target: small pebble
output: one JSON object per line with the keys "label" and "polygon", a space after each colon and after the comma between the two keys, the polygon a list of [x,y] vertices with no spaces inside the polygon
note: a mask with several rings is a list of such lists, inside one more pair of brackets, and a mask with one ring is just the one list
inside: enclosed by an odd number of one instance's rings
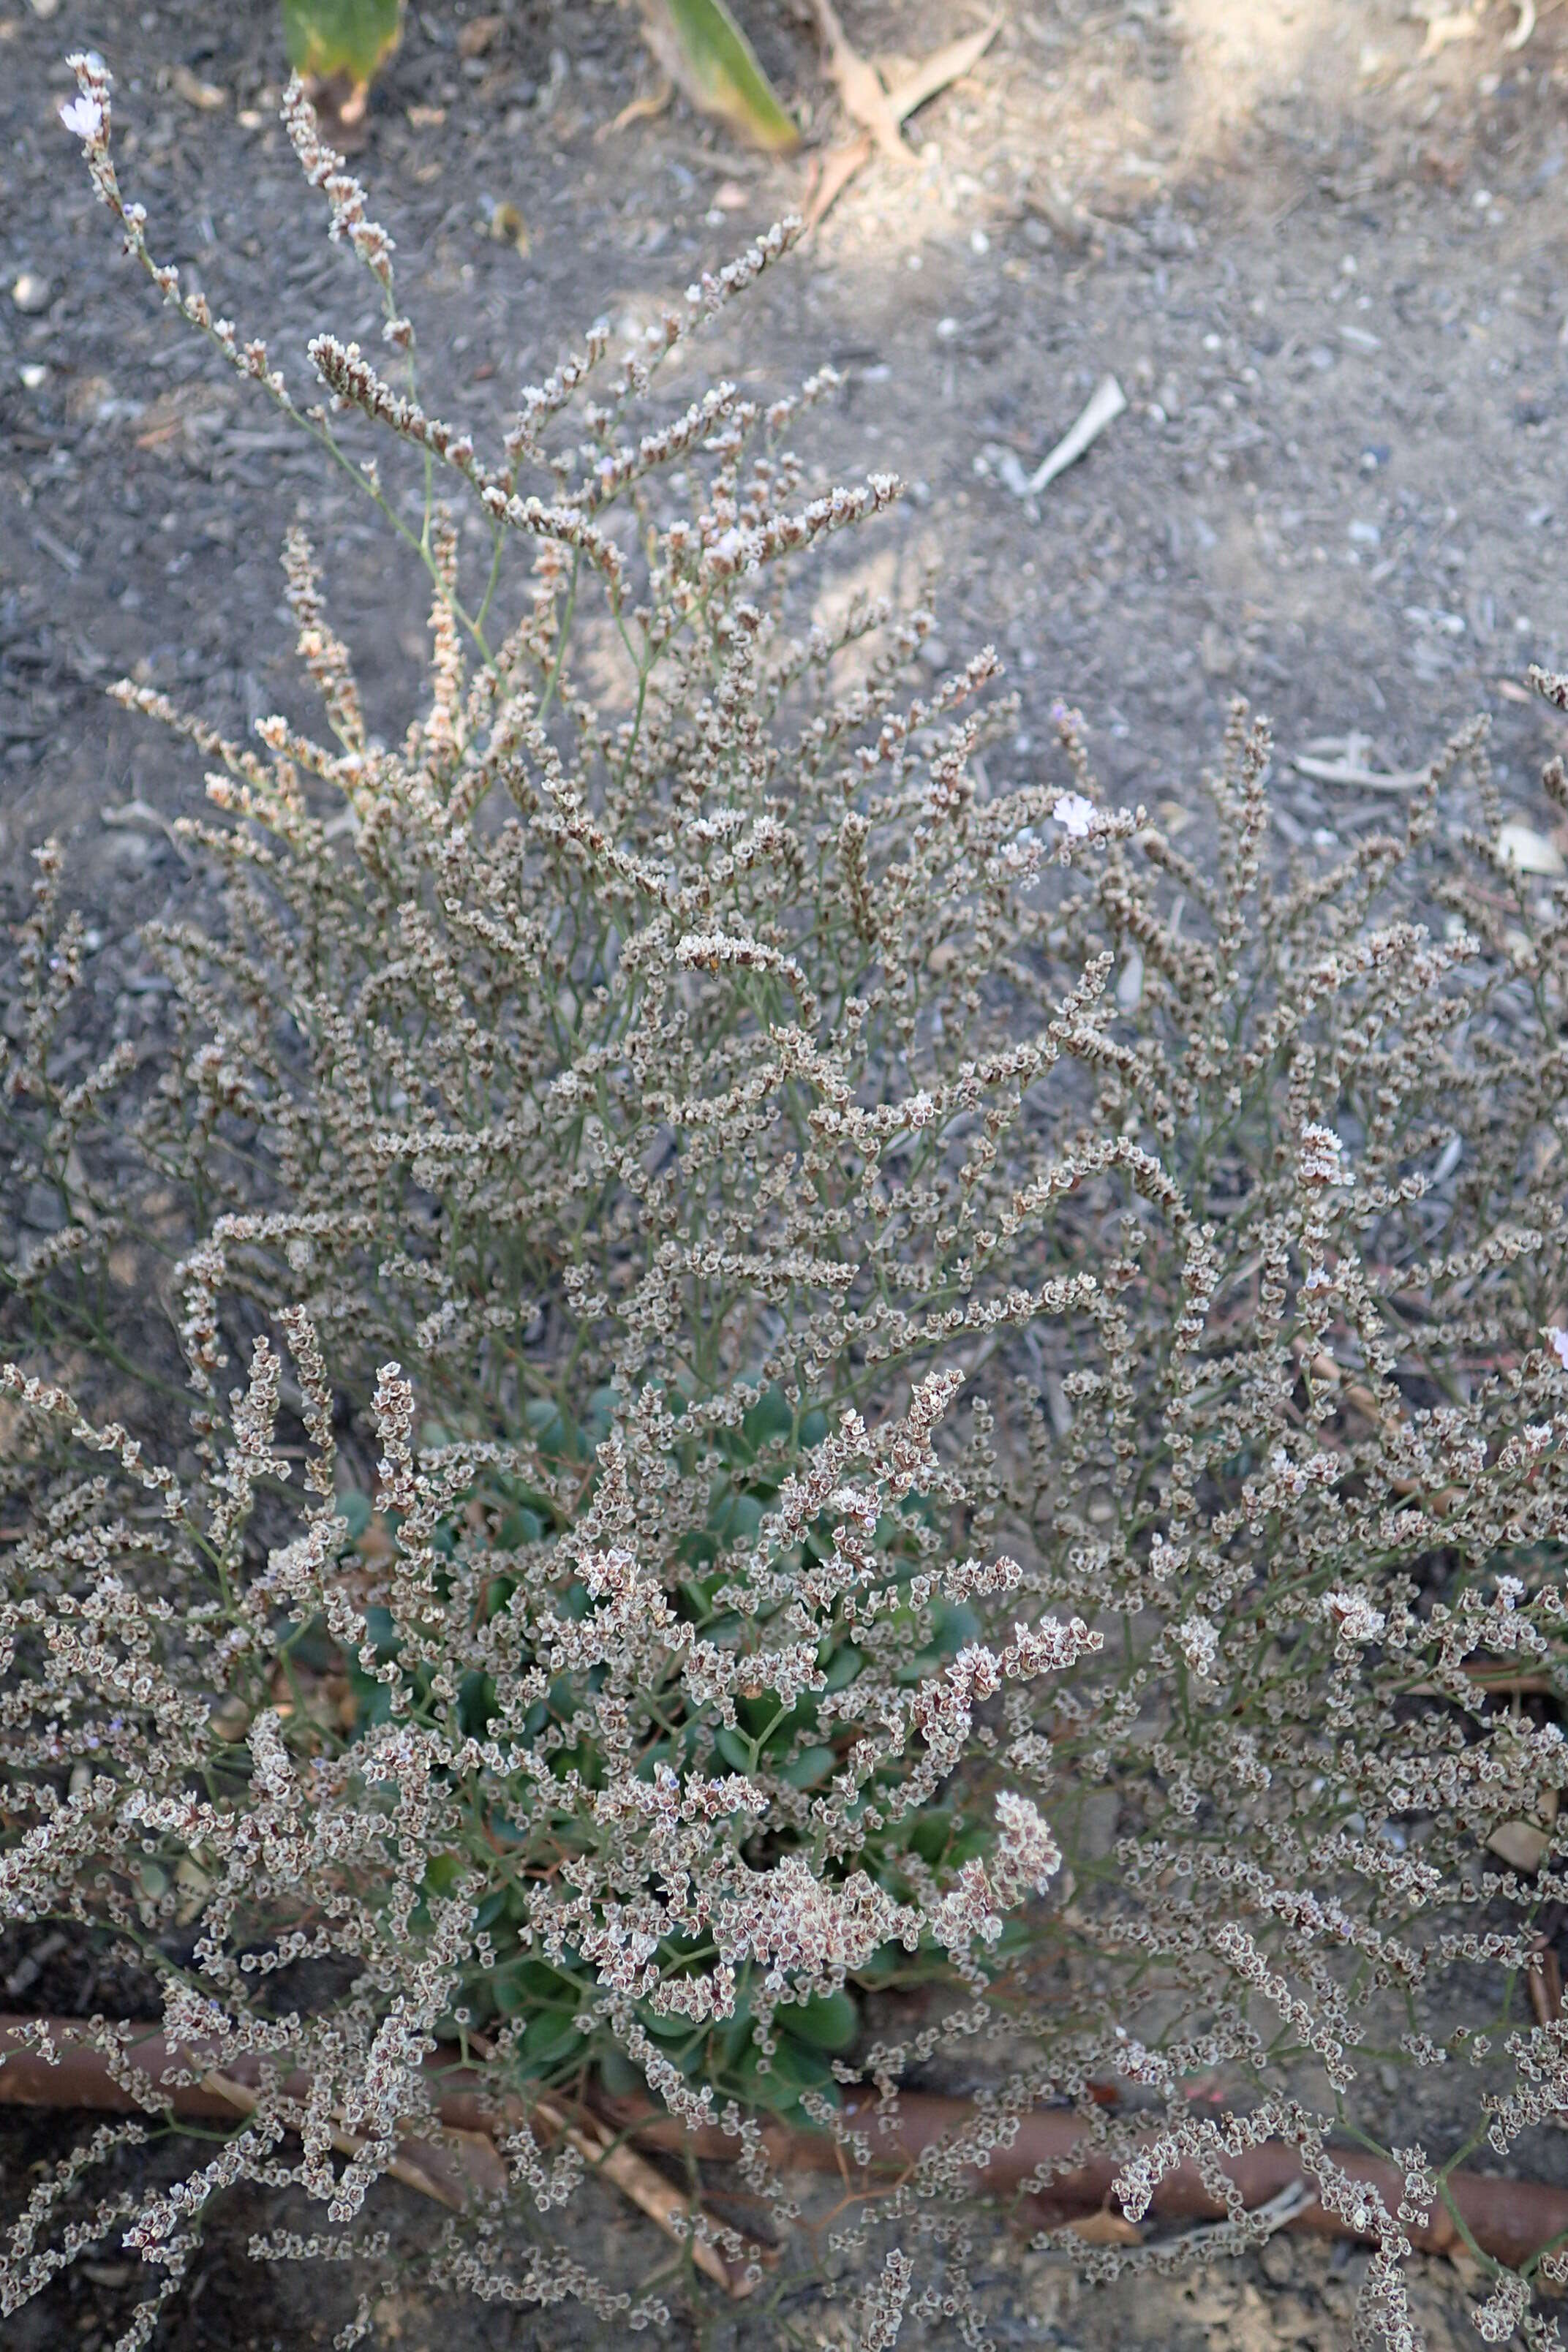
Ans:
{"label": "small pebble", "polygon": [[16,309],[26,314],[35,314],[46,310],[51,298],[48,281],[33,272],[25,270],[15,280],[12,289],[12,298]]}
{"label": "small pebble", "polygon": [[34,1231],[47,1234],[58,1232],[65,1223],[65,1213],[56,1187],[36,1181],[26,1189],[20,1209],[21,1222]]}
{"label": "small pebble", "polygon": [[47,366],[41,363],[34,362],[23,365],[19,372],[21,381],[25,388],[30,392],[35,392],[42,388],[47,380],[49,373]]}
{"label": "small pebble", "polygon": [[1293,2249],[1281,2237],[1276,2236],[1268,2239],[1259,2252],[1259,2266],[1271,2285],[1281,2287],[1290,2284],[1294,2273]]}

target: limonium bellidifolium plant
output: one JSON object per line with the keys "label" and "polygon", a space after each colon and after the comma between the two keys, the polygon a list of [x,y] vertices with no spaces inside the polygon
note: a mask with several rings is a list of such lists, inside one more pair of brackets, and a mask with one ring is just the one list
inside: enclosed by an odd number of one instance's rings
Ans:
{"label": "limonium bellidifolium plant", "polygon": [[[7,2309],[97,2242],[131,2247],[150,2282],[125,2344],[147,2342],[218,2189],[243,2181],[305,2196],[321,2227],[258,2240],[260,2255],[341,2257],[377,2287],[374,2184],[411,2137],[438,2149],[443,2064],[499,2102],[500,2172],[424,2252],[436,2283],[528,2306],[575,2295],[631,2326],[690,2316],[750,2285],[757,2343],[818,2342],[779,2119],[866,2163],[911,2084],[979,2092],[966,2133],[846,2207],[808,2251],[862,2345],[985,2339],[984,2297],[962,2257],[966,2206],[1026,2109],[1076,2107],[1136,2221],[1167,2169],[1283,2137],[1373,2245],[1360,2337],[1415,2346],[1402,2263],[1460,2162],[1524,2168],[1568,2095],[1568,2035],[1526,1997],[1543,1917],[1562,1915],[1568,1537],[1568,886],[1519,858],[1477,729],[1352,847],[1283,868],[1270,833],[1268,733],[1237,708],[1189,856],[1143,810],[1102,796],[1076,714],[1026,754],[991,653],[917,690],[927,614],[856,598],[815,625],[840,535],[876,530],[896,482],[812,491],[790,440],[829,375],[765,406],[727,381],[686,398],[703,332],[794,241],[774,229],[617,358],[595,327],[487,452],[426,406],[389,241],[294,87],[288,132],[387,313],[375,352],[321,332],[294,381],[156,259],[112,163],[109,77],[82,58],[68,123],[132,257],[226,362],[373,501],[432,599],[428,693],[401,741],[378,735],[298,528],[284,560],[320,730],[269,718],[237,744],[141,687],[117,693],[195,745],[214,813],[181,833],[225,877],[221,919],[149,929],[175,1012],[157,1083],[60,1073],[82,957],[51,846],[18,938],[5,1095],[13,1178],[57,1189],[60,1229],[3,1267],[17,1360],[5,1370],[3,1917],[81,1924],[141,1970],[167,2036],[253,2093],[170,2182],[81,2206],[94,2168],[150,2123],[106,2124],[32,2194],[4,2265]],[[189,1383],[184,1432],[149,1390],[163,1450],[53,1384],[50,1334],[75,1349],[103,1254],[139,1228],[127,1144],[187,1222],[165,1283]],[[590,2262],[562,2209],[600,2196],[570,2123],[611,2104],[732,2143],[750,2207],[689,2208],[626,2282]],[[1554,2342],[1532,2299],[1568,2260],[1550,2248],[1516,2273],[1482,2255],[1481,2335]],[[1344,2146],[1391,2152],[1406,2186],[1392,2205],[1346,2177]],[[1074,2256],[1089,2268],[1185,2258],[1157,2234]],[[1205,2258],[1264,2229],[1234,2198]],[[130,2020],[79,2030],[118,2054]]]}

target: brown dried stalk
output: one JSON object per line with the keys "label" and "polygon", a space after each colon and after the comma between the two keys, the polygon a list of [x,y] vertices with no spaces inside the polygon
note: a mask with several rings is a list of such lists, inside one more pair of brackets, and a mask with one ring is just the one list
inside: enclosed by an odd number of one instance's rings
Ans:
{"label": "brown dried stalk", "polygon": [[[1412,2244],[1424,2252],[1445,2252],[1469,2239],[1497,2261],[1517,2266],[1568,2231],[1568,2189],[1457,2170],[1447,2178],[1447,2205],[1438,2204],[1426,2225],[1408,2225]],[[1276,2141],[1221,2163],[1250,2211],[1300,2183],[1307,2195],[1286,2226],[1317,2234],[1361,2236],[1342,2217],[1324,2207],[1294,2150]],[[1042,2167],[1058,2168],[1073,2158],[1085,2137],[1079,2119],[1063,2109],[1026,2115],[1012,2145],[992,2148],[983,2181],[991,2191],[1017,2188]],[[902,2093],[881,2169],[904,2171],[926,2151],[960,2137],[977,2112],[968,2101],[934,2095]],[[735,2144],[718,2130],[694,2134],[636,2102],[614,2101],[605,2109],[647,2147],[679,2147],[703,2159],[734,2158]],[[1069,2212],[1106,2210],[1125,2158],[1105,2155],[1087,2157],[1054,2177],[1042,2202]],[[1156,2184],[1150,2210],[1161,2218],[1212,2221],[1225,2217],[1191,2161],[1184,2161]],[[811,2169],[839,2171],[842,2153],[836,2140],[810,2131],[778,2132],[768,2137],[774,2161]],[[1345,2176],[1373,2189],[1391,2211],[1405,2195],[1403,2173],[1391,2163],[1335,2149],[1333,2162]],[[849,2091],[845,2110],[875,2129],[876,2093]]]}
{"label": "brown dried stalk", "polygon": [[[706,2161],[735,2161],[739,2143],[718,2128],[693,2132],[642,2100],[601,2098],[595,2123],[575,2121],[552,2102],[490,2093],[483,2074],[447,2050],[428,2061],[438,2116],[460,2166],[478,2180],[495,2158],[490,2134],[530,2116],[566,2134],[594,2166],[671,2235],[678,2215],[684,2229],[689,2209],[679,2192],[625,2143]],[[1468,2241],[1498,2262],[1517,2266],[1568,2232],[1568,2189],[1456,2170],[1426,2223],[1407,2225],[1412,2243],[1422,2252],[1444,2252]],[[0,2017],[0,2105],[132,2112],[135,2103],[99,2052],[69,2040],[80,2021]],[[983,2182],[992,2192],[1016,2189],[1044,2168],[1055,2177],[1037,2205],[1061,2221],[1114,2208],[1110,2201],[1125,2159],[1106,2153],[1076,2157],[1085,2137],[1080,2120],[1064,2110],[1024,2116],[1014,2142],[992,2149]],[[1369,2236],[1324,2206],[1293,2148],[1274,2141],[1221,2164],[1249,2212],[1299,2186],[1305,2194],[1285,2226],[1329,2236]],[[905,2175],[930,2150],[959,2141],[977,2111],[962,2099],[906,2092],[869,2178]],[[778,2167],[842,2173],[847,2158],[838,2142],[824,2134],[775,2123],[763,2127],[767,2154]],[[1163,2220],[1215,2221],[1225,2217],[1191,2160],[1182,2162],[1155,2186],[1150,2210]],[[169,2109],[183,2120],[222,2118],[249,2095],[243,2082],[205,2072],[196,2083],[169,2088]],[[1403,2175],[1392,2163],[1336,2150],[1334,2165],[1394,2210],[1405,2194]],[[125,2047],[154,2082],[174,2065],[191,2072],[202,2063],[200,2052],[170,2044],[150,2025]],[[450,2178],[441,2148],[411,2139],[395,2163],[438,2179]],[[695,2242],[697,2265],[735,2296],[749,2291],[710,2247]],[[876,2093],[850,2090],[846,2114],[875,2132]],[[40,2056],[33,2038],[42,2021],[58,2053],[54,2063]],[[281,2087],[289,2097],[304,2097],[306,2078],[293,2076]],[[414,2179],[425,2194],[439,2193],[424,2179]]]}
{"label": "brown dried stalk", "polygon": [[[755,2284],[690,2229],[690,2201],[627,2142],[591,2116],[574,2116],[550,2097],[494,2099],[479,2088],[442,2094],[437,2106],[445,2137],[439,2145],[410,2134],[384,2168],[391,2178],[455,2211],[505,2190],[507,2172],[495,2147],[495,2129],[528,2122],[568,2141],[595,2171],[679,2244],[689,2242],[694,2265],[734,2299],[744,2299]],[[72,2040],[79,2021],[55,2017],[42,2021],[58,2055],[53,2062],[40,2055],[34,2037],[38,2021],[0,2016],[0,2104],[135,2113],[136,2100],[113,2077],[103,2053]],[[167,2093],[170,2110],[183,2120],[221,2120],[255,2112],[260,2102],[254,2082],[246,2079],[255,2062],[236,2061],[236,2071],[223,2072],[204,2063],[207,2053],[195,2045],[171,2044],[156,2026],[138,2027],[122,2045],[126,2057]],[[310,2077],[294,2073],[279,2085],[284,2099],[301,2104],[309,2095]],[[330,2137],[341,2154],[358,2157],[366,2143],[335,2124]],[[431,2060],[433,2089],[451,2079],[452,2053]],[[174,2069],[201,2074],[195,2083],[164,2084],[163,2077]],[[483,2085],[480,2070],[462,2069],[464,2084]]]}
{"label": "brown dried stalk", "polygon": [[1555,1951],[1543,1936],[1539,1941],[1526,1977],[1527,1989],[1537,2023],[1545,2028],[1555,2024],[1562,2017],[1563,1990],[1560,1963]]}
{"label": "brown dried stalk", "polygon": [[[591,2121],[574,2122],[552,2101],[542,2097],[533,2102],[531,2113],[553,2133],[563,2134],[599,2176],[616,2188],[668,2234],[681,2243],[689,2242],[695,2266],[736,2300],[751,2294],[755,2283],[728,2263],[712,2245],[691,2232],[691,2208],[689,2200],[629,2144],[607,2135]],[[442,2100],[444,2120],[447,2102]]]}
{"label": "brown dried stalk", "polygon": [[[463,2210],[476,2189],[488,2195],[505,2189],[506,2173],[491,2139],[485,2134],[454,2128],[452,2147],[444,2149],[424,2142],[411,2142],[386,2164],[387,2174],[408,2187],[453,2210]],[[251,2085],[214,2069],[203,2076],[203,2084],[223,2105],[245,2115],[253,2114],[260,2103],[259,2095]],[[360,2156],[367,2143],[334,2123],[330,2135],[334,2149],[352,2158]]]}

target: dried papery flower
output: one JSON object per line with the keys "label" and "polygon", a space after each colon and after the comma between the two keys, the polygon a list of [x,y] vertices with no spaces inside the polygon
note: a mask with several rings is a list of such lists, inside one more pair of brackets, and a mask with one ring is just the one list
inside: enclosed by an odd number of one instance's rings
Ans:
{"label": "dried papery flower", "polygon": [[[60,1229],[1,1266],[19,1360],[4,1370],[0,1917],[104,1930],[162,1986],[166,2032],[255,2089],[255,2106],[171,2185],[64,2209],[121,2137],[100,2134],[27,2204],[1,2277],[9,2311],[83,2248],[118,2232],[177,2286],[202,2203],[236,2181],[300,2189],[323,2227],[264,2242],[380,2280],[364,2199],[405,2137],[437,2133],[432,2071],[462,2038],[493,2108],[507,2206],[454,2218],[429,2270],[438,2288],[651,2326],[667,2285],[564,2247],[563,2208],[604,2192],[562,2117],[618,2093],[730,2144],[781,2262],[700,2212],[678,2221],[693,2284],[754,2268],[758,2341],[779,2341],[815,2255],[762,2126],[784,2114],[862,2168],[898,2142],[900,2092],[955,2068],[984,2091],[966,2127],[826,2230],[868,2347],[912,2319],[984,2332],[964,2214],[1031,2106],[1092,2107],[1131,2213],[1189,2161],[1226,2210],[1224,2248],[1256,2237],[1221,2159],[1282,2137],[1374,2250],[1367,2291],[1389,2341],[1415,2343],[1399,2265],[1481,2118],[1494,2160],[1518,2167],[1568,2097],[1560,2032],[1518,1990],[1568,1885],[1561,1856],[1568,1492],[1567,1279],[1568,887],[1499,858],[1500,796],[1474,729],[1336,866],[1268,866],[1267,730],[1237,706],[1190,857],[1140,810],[1107,808],[1075,714],[1027,765],[989,651],[929,689],[909,669],[931,621],[856,600],[816,624],[797,580],[894,502],[889,478],[813,496],[785,440],[796,404],[662,393],[658,368],[788,247],[786,226],[699,284],[621,363],[595,325],[488,453],[334,334],[309,346],[332,404],[302,415],[268,359],[160,265],[114,173],[108,76],[84,57],[68,123],[138,263],[221,355],[360,481],[430,597],[429,695],[395,749],[376,731],[303,536],[285,539],[287,593],[326,738],[270,716],[241,747],[132,684],[118,693],[200,751],[214,813],[181,835],[223,878],[223,915],[147,927],[175,1012],[154,1078],[70,1054],[84,951],[45,847],[5,1029],[5,1184],[50,1187]],[[88,1411],[82,1302],[114,1241],[138,1230],[137,1153],[155,1191],[192,1408],[184,1454]],[[1422,2070],[1428,2106],[1391,2206],[1335,2159],[1339,2125],[1375,2145],[1391,2051]],[[290,90],[289,137],[411,345],[365,197]],[[1500,2271],[1478,2323],[1500,2336],[1525,2322],[1531,2281]],[[81,2028],[151,2115],[163,2100],[102,2020]],[[47,1375],[52,1334],[76,1349],[80,1401]],[[1157,2238],[1084,2263],[1175,2260]],[[1224,2086],[1225,2116],[1194,2110],[1194,2078]]]}
{"label": "dried papery flower", "polygon": [[93,96],[84,93],[58,109],[58,119],[67,131],[91,146],[101,139],[106,125],[103,105]]}
{"label": "dried papery flower", "polygon": [[1051,815],[1073,839],[1089,838],[1100,814],[1093,802],[1079,793],[1065,793],[1058,795],[1052,805]]}
{"label": "dried papery flower", "polygon": [[897,2342],[914,2277],[914,2265],[901,2251],[896,2248],[889,2251],[879,2276],[868,2290],[859,2309],[857,2352],[889,2352]]}

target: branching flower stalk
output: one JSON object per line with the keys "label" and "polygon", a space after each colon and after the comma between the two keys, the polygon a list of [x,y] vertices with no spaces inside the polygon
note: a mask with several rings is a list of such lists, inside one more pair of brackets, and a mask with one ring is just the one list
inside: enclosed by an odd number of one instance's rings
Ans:
{"label": "branching flower stalk", "polygon": [[[323,2209],[323,2246],[374,2268],[365,2198],[410,2129],[437,2139],[432,2053],[479,2048],[496,2092],[562,2103],[626,2095],[732,2138],[761,2234],[700,2221],[782,2342],[807,2339],[762,2242],[802,2244],[798,2191],[768,2164],[763,2119],[807,2119],[867,2164],[877,2137],[844,2094],[870,2084],[884,2113],[944,2066],[986,2086],[969,2131],[837,2224],[817,2256],[850,2288],[866,2352],[922,2319],[984,2330],[958,2205],[1031,2105],[1075,2105],[1136,2221],[1179,2160],[1204,2166],[1228,2213],[1206,2255],[1258,2236],[1219,2159],[1279,2137],[1375,2247],[1361,2337],[1416,2345],[1400,2263],[1469,2154],[1521,2165],[1568,2098],[1568,2038],[1525,1997],[1542,1927],[1561,1915],[1568,1621],[1567,887],[1511,864],[1479,730],[1451,742],[1393,824],[1326,867],[1272,861],[1267,728],[1234,712],[1201,856],[1100,794],[1079,718],[1058,706],[1057,756],[1014,782],[990,651],[921,695],[907,680],[931,617],[857,600],[833,626],[803,621],[805,562],[893,504],[892,479],[812,496],[785,436],[830,377],[764,409],[727,383],[681,399],[658,375],[791,241],[786,227],[698,287],[613,373],[604,329],[533,392],[493,456],[329,333],[309,346],[324,397],[300,408],[269,360],[156,262],[110,161],[109,77],[82,58],[68,125],[131,250],[170,301],[366,491],[431,581],[429,703],[396,748],[377,737],[301,532],[287,539],[288,594],[328,740],[268,717],[241,746],[130,684],[119,697],[196,744],[214,814],[181,831],[226,877],[224,923],[148,927],[181,1014],[165,1070],[121,1124],[188,1212],[171,1299],[193,1401],[177,1461],[94,1415],[28,1357],[7,1367],[0,1917],[98,1928],[148,1972],[169,2033],[262,2071],[256,2105],[178,2187],[64,2224],[63,2202],[113,2136],[33,2196],[2,2275],[11,2310],[80,2249],[115,2233],[163,2280],[123,2341],[144,2342],[218,2188],[292,2181]],[[79,972],[50,848],[18,944],[6,1115],[63,1194],[63,1232],[4,1269],[14,1311],[38,1309],[127,1227],[99,1150],[129,1073],[112,1060],[70,1089],[55,1074]],[[566,2251],[557,2209],[585,2189],[580,2155],[540,2126],[503,2137],[510,2206],[453,2221],[428,2261],[445,2284],[648,2325],[665,2309]],[[306,173],[386,300],[388,343],[410,355],[386,239],[295,88],[284,113]],[[1379,2103],[1387,2063],[1462,2084],[1438,2145]],[[1516,2275],[1490,2262],[1481,2334],[1503,2341],[1568,2260],[1549,2248]],[[1393,2156],[1406,2198],[1389,2211],[1335,2159],[1346,2143]],[[417,530],[381,480],[403,458],[424,487]],[[1089,2271],[1166,2259],[1156,2241],[1075,2256]],[[479,520],[475,580],[456,512]]]}

